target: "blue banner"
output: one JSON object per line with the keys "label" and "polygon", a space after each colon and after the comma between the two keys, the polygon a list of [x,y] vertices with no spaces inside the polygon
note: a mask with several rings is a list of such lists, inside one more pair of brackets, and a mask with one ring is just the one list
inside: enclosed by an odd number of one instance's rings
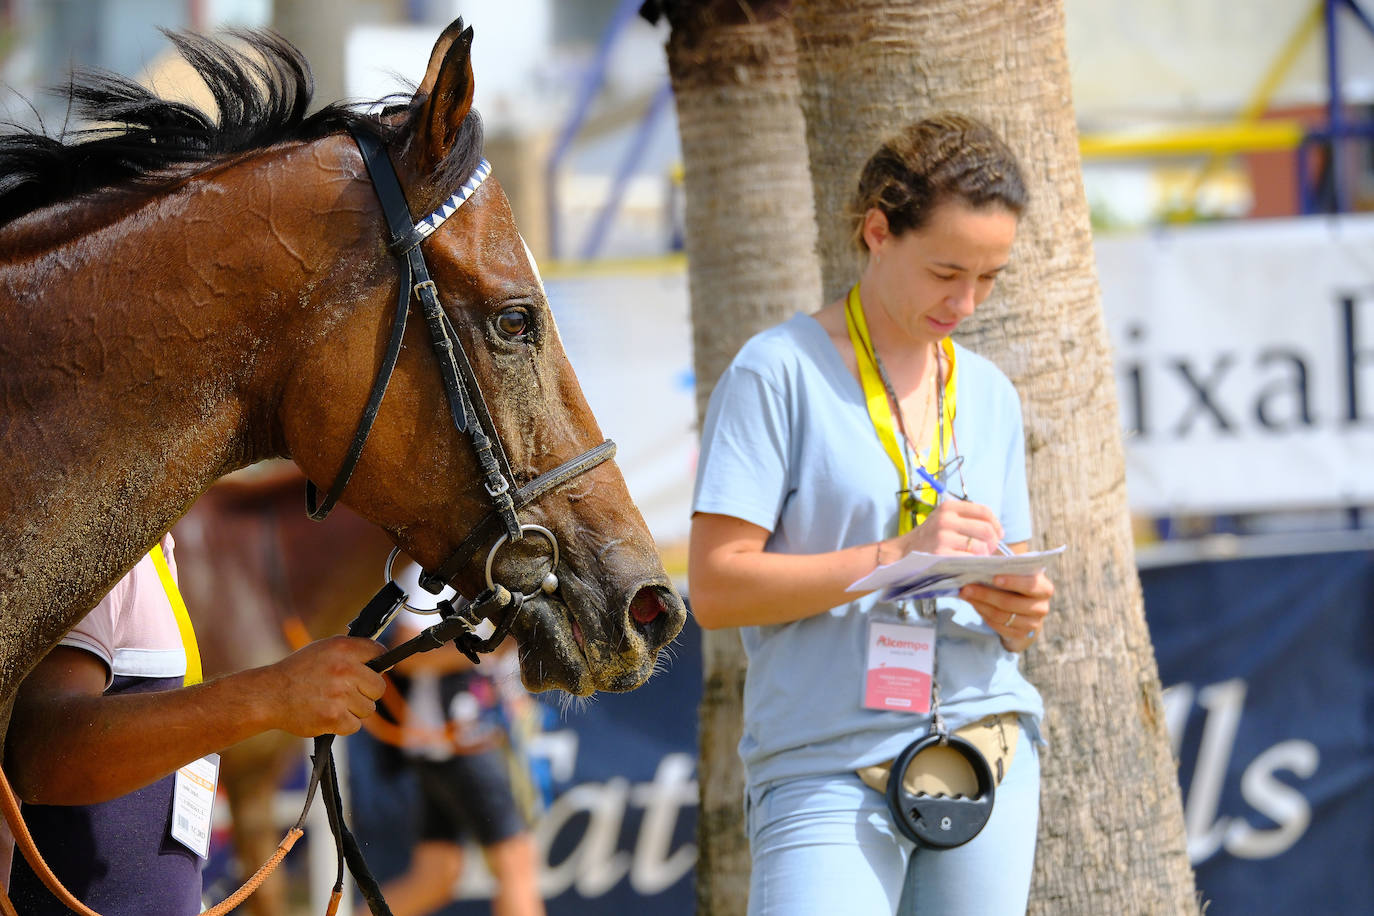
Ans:
{"label": "blue banner", "polygon": [[1344,914],[1374,911],[1374,554],[1362,551],[1211,561],[1141,571],[1146,613],[1164,684],[1166,712],[1179,761],[1189,845],[1200,894],[1218,914]]}

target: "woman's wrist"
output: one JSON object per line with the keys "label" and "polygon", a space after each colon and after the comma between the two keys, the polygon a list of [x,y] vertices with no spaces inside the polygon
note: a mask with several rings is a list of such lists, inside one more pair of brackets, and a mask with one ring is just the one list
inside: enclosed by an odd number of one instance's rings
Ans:
{"label": "woman's wrist", "polygon": [[899,545],[899,539],[886,539],[875,543],[875,561],[874,568],[892,564],[901,558],[903,553]]}

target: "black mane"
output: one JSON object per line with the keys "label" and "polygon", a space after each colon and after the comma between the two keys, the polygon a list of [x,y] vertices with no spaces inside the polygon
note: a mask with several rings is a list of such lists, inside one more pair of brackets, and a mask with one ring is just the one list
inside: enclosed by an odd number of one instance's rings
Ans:
{"label": "black mane", "polygon": [[[165,33],[210,89],[218,111],[214,120],[196,107],[160,98],[148,89],[120,75],[99,71],[79,71],[65,90],[76,118],[98,125],[67,131],[58,137],[23,129],[0,137],[0,226],[45,206],[85,194],[107,190],[142,188],[152,191],[171,180],[229,157],[290,141],[309,141],[359,125],[369,126],[386,140],[405,134],[416,108],[393,107],[381,116],[366,113],[364,107],[335,103],[307,116],[314,84],[307,61],[295,47],[274,32],[235,30],[229,33],[242,47],[192,33]],[[481,121],[473,111],[434,180],[445,187],[456,187],[475,170],[482,151]]]}

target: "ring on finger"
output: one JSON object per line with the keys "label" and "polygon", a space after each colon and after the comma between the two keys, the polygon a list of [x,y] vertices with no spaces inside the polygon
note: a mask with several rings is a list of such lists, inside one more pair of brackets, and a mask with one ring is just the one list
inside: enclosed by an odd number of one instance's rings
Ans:
{"label": "ring on finger", "polygon": [[973,544],[973,539],[971,535],[968,535],[966,542],[966,550],[971,550],[972,542]]}
{"label": "ring on finger", "polygon": [[1008,621],[1003,625],[1007,627],[1012,627],[1017,615],[1013,612],[1009,614]]}

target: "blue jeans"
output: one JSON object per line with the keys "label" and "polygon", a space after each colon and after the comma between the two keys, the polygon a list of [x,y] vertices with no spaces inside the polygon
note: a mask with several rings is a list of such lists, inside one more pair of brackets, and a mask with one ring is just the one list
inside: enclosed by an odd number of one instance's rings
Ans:
{"label": "blue jeans", "polygon": [[[897,914],[913,845],[896,830],[883,795],[863,784],[853,773],[774,783],[760,793],[752,789],[747,800],[747,817],[753,861],[748,916],[815,916]],[[925,913],[943,916],[1023,916],[1026,909],[1037,834],[1040,772],[1037,746],[1019,729],[1018,746],[1010,768],[996,792],[993,815],[975,840],[950,850],[918,849],[912,871],[914,902],[902,902],[901,914]]]}

